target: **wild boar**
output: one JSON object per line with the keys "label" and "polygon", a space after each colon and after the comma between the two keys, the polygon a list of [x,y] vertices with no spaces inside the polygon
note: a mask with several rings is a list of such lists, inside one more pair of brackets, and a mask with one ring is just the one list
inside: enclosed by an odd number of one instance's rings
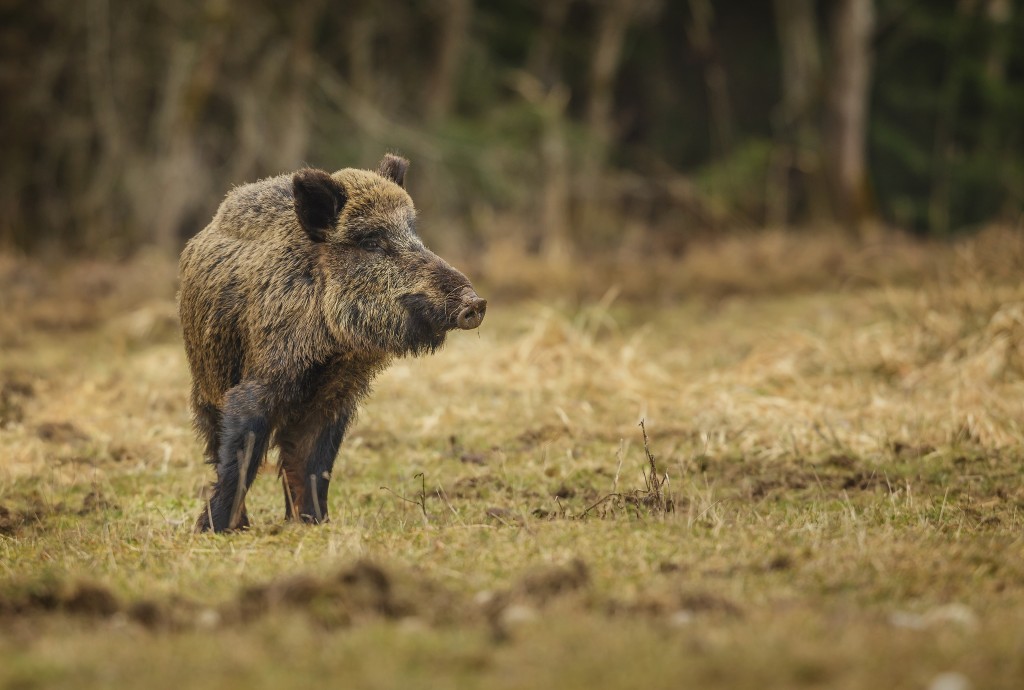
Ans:
{"label": "wild boar", "polygon": [[416,233],[416,210],[404,187],[408,160],[387,154],[376,171],[345,169],[332,173],[308,168],[230,190],[210,224],[189,241],[181,256],[179,310],[192,381],[191,401],[195,426],[205,446],[206,461],[216,467],[216,481],[195,528],[220,532],[249,526],[244,499],[272,442],[279,448],[286,518],[319,524],[328,518],[328,492],[333,466],[347,428],[372,381],[395,357],[432,353],[443,344],[449,330],[478,328],[488,306],[464,275],[426,248]]}

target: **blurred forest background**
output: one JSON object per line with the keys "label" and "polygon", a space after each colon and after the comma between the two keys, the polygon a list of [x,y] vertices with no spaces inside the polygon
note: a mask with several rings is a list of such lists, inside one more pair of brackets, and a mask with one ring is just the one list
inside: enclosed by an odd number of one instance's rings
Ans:
{"label": "blurred forest background", "polygon": [[763,1],[663,0],[381,0],[272,2],[265,0],[0,0],[0,149],[0,245],[17,251],[121,256],[151,244],[173,253],[206,223],[230,186],[301,167],[372,167],[386,149],[412,158],[411,192],[426,216],[423,233],[438,249],[472,251],[499,241],[517,243],[524,252],[557,259],[571,252],[682,252],[694,240],[763,228],[833,229],[852,238],[884,225],[928,236],[946,236],[996,224],[1019,226],[1024,199],[1024,9],[1018,0],[785,0]]}

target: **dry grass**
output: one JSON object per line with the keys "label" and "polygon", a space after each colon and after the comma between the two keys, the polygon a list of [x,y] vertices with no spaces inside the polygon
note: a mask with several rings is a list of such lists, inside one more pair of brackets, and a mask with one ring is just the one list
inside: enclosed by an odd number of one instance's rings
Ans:
{"label": "dry grass", "polygon": [[983,270],[989,279],[1014,282],[1024,264],[1024,246],[1020,231],[994,226],[969,239],[953,243],[923,243],[903,235],[878,230],[860,242],[838,234],[771,230],[748,234],[727,233],[717,240],[694,243],[679,254],[658,245],[628,244],[616,253],[584,257],[569,270],[529,254],[514,240],[524,233],[507,231],[498,238],[485,253],[468,257],[461,263],[471,268],[474,276],[486,275],[491,289],[504,296],[549,299],[553,297],[591,303],[603,297],[609,286],[609,275],[621,298],[631,302],[657,304],[692,298],[715,299],[738,295],[790,294],[820,290],[845,290],[898,285],[918,285],[923,280],[934,282],[950,279],[951,274]]}
{"label": "dry grass", "polygon": [[[956,672],[978,687],[1018,687],[1024,675],[1024,294],[1018,236],[993,232],[966,243],[934,249],[903,243],[853,280],[818,260],[828,246],[776,235],[727,250],[703,249],[703,278],[621,265],[613,286],[588,271],[552,300],[548,270],[539,265],[528,292],[548,297],[512,301],[509,274],[482,268],[492,311],[479,334],[455,334],[443,354],[398,363],[383,376],[342,451],[331,501],[332,523],[316,529],[284,524],[274,473],[265,471],[251,494],[252,531],[229,537],[191,534],[206,474],[186,413],[187,373],[173,315],[173,267],[153,257],[118,266],[73,264],[57,270],[0,258],[0,629],[0,687],[282,687],[325,681],[362,687],[763,687],[768,686],[925,687],[942,672]],[[744,257],[768,255],[761,290]],[[777,262],[789,261],[804,277],[790,284]]]}

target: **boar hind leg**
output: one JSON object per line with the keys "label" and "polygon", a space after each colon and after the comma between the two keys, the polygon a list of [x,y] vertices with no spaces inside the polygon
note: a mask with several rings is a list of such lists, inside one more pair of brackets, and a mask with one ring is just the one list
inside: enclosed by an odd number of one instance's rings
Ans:
{"label": "boar hind leg", "polygon": [[326,425],[321,429],[313,448],[306,461],[306,481],[310,484],[303,510],[299,513],[304,521],[315,523],[325,522],[328,518],[328,491],[335,462],[349,422],[349,416],[345,414]]}
{"label": "boar hind leg", "polygon": [[[192,403],[194,425],[204,443],[204,458],[206,463],[215,467],[218,463],[218,455],[220,444],[220,432],[222,423],[220,410],[216,406],[203,402],[194,396]],[[196,531],[207,531],[211,529],[209,502],[204,502],[204,508],[196,522]]]}
{"label": "boar hind leg", "polygon": [[254,480],[267,450],[270,432],[261,386],[254,384],[239,384],[225,395],[216,470],[217,478],[211,497],[197,526],[200,530],[211,529],[216,532],[242,528],[249,526],[244,501],[246,492]]}
{"label": "boar hind leg", "polygon": [[222,422],[220,410],[215,406],[204,402],[194,395],[192,403],[194,425],[204,443],[204,459],[209,464],[216,466],[220,442],[220,433]]}
{"label": "boar hind leg", "polygon": [[285,430],[281,435],[281,472],[284,491],[286,519],[300,519],[305,522],[317,524],[328,521],[328,490],[335,460],[348,424],[349,416],[344,415],[319,427],[293,428]]}
{"label": "boar hind leg", "polygon": [[285,509],[285,520],[299,519],[301,509],[305,501],[306,486],[303,480],[304,470],[303,455],[290,455],[282,448],[279,472],[282,481]]}

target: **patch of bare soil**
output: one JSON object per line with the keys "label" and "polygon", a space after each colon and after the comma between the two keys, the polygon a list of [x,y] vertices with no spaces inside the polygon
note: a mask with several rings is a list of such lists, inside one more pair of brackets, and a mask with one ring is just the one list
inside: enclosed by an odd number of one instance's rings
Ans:
{"label": "patch of bare soil", "polygon": [[18,534],[25,525],[40,521],[40,514],[34,511],[29,511],[10,508],[0,504],[0,535],[11,536]]}
{"label": "patch of bare soil", "polygon": [[86,433],[79,429],[72,423],[68,421],[55,421],[51,422],[43,422],[36,426],[35,430],[38,437],[45,441],[58,444],[73,444],[88,441],[90,437]]}
{"label": "patch of bare soil", "polygon": [[507,589],[470,596],[451,591],[414,572],[402,572],[364,559],[323,578],[307,574],[283,578],[241,590],[236,597],[214,608],[177,596],[162,600],[126,601],[105,585],[90,581],[50,579],[7,584],[0,588],[0,623],[24,622],[38,616],[67,615],[98,623],[109,619],[128,620],[148,629],[177,630],[243,625],[266,616],[281,613],[296,613],[327,629],[343,628],[378,620],[415,620],[428,626],[487,625],[498,640],[505,638],[519,621],[533,617],[546,608],[586,611],[611,616],[660,616],[680,612],[739,615],[740,609],[729,600],[704,592],[689,592],[631,602],[601,600],[592,594],[590,569],[579,558],[566,564],[546,566],[527,571]]}
{"label": "patch of bare soil", "polygon": [[31,399],[36,396],[36,378],[27,372],[7,371],[0,374],[0,429],[25,421],[25,407]]}
{"label": "patch of bare soil", "polygon": [[528,572],[523,577],[516,588],[512,592],[513,596],[517,595],[541,604],[545,603],[559,596],[586,588],[590,583],[589,569],[581,559],[575,559],[567,565],[547,567]]}
{"label": "patch of bare soil", "polygon": [[37,492],[30,493],[26,496],[16,497],[4,504],[0,504],[0,535],[10,537],[18,537],[27,527],[43,525],[47,519],[54,516],[71,514],[81,516],[85,516],[118,508],[117,504],[112,500],[99,488],[93,488],[83,497],[81,505],[77,509],[62,501],[53,503],[45,501]]}
{"label": "patch of bare soil", "polygon": [[704,590],[687,590],[656,596],[648,596],[638,600],[627,602],[615,600],[608,602],[605,606],[606,613],[611,616],[664,618],[679,623],[699,614],[736,618],[742,617],[743,611],[741,607],[729,598]]}
{"label": "patch of bare soil", "polygon": [[[961,455],[937,454],[932,447],[894,443],[891,458],[864,460],[845,454],[835,454],[822,459],[764,460],[730,456],[721,457],[705,456],[691,474],[698,483],[712,485],[721,498],[758,502],[787,501],[802,496],[841,499],[859,494],[900,494],[910,487],[930,487],[954,501],[966,501],[965,516],[973,517],[972,506],[990,507],[997,503],[1012,511],[1013,507],[1024,508],[1024,486],[1017,481],[1019,458],[997,452],[971,452],[969,448]],[[539,505],[528,512],[537,519],[611,519],[631,515],[644,516],[688,509],[691,498],[678,482],[670,488],[653,464],[644,474],[645,486],[609,492],[589,483],[560,483]],[[449,496],[459,498],[466,497],[465,487],[454,487]],[[964,469],[973,465],[982,467],[985,473],[970,473]],[[979,518],[995,524],[990,512]],[[991,477],[1004,476],[1011,481],[991,481]],[[473,477],[467,484],[474,486],[481,480]]]}
{"label": "patch of bare soil", "polygon": [[25,527],[42,522],[45,517],[56,510],[60,510],[59,506],[48,506],[37,496],[33,496],[21,505],[8,504],[6,505],[0,504],[0,535],[13,537],[18,535]]}
{"label": "patch of bare soil", "polygon": [[67,582],[56,580],[45,581],[13,586],[10,591],[0,592],[0,617],[10,617],[25,616],[38,613],[62,613],[83,616],[89,618],[107,618],[121,610],[122,604],[113,592],[102,585],[89,582]]}
{"label": "patch of bare soil", "polygon": [[326,578],[303,575],[287,578],[244,590],[236,601],[225,612],[227,619],[245,621],[279,610],[299,610],[308,613],[313,620],[326,627],[345,627],[364,620],[376,618],[391,619],[417,618],[432,624],[443,624],[468,617],[465,605],[454,594],[422,578],[386,569],[365,559]]}
{"label": "patch of bare soil", "polygon": [[31,376],[18,372],[4,372],[0,378],[0,429],[23,421],[25,417],[24,407],[28,400],[35,396],[35,386]]}
{"label": "patch of bare soil", "polygon": [[92,489],[83,499],[82,506],[78,509],[77,514],[81,516],[118,509],[118,504],[107,496],[104,492],[98,489]]}

